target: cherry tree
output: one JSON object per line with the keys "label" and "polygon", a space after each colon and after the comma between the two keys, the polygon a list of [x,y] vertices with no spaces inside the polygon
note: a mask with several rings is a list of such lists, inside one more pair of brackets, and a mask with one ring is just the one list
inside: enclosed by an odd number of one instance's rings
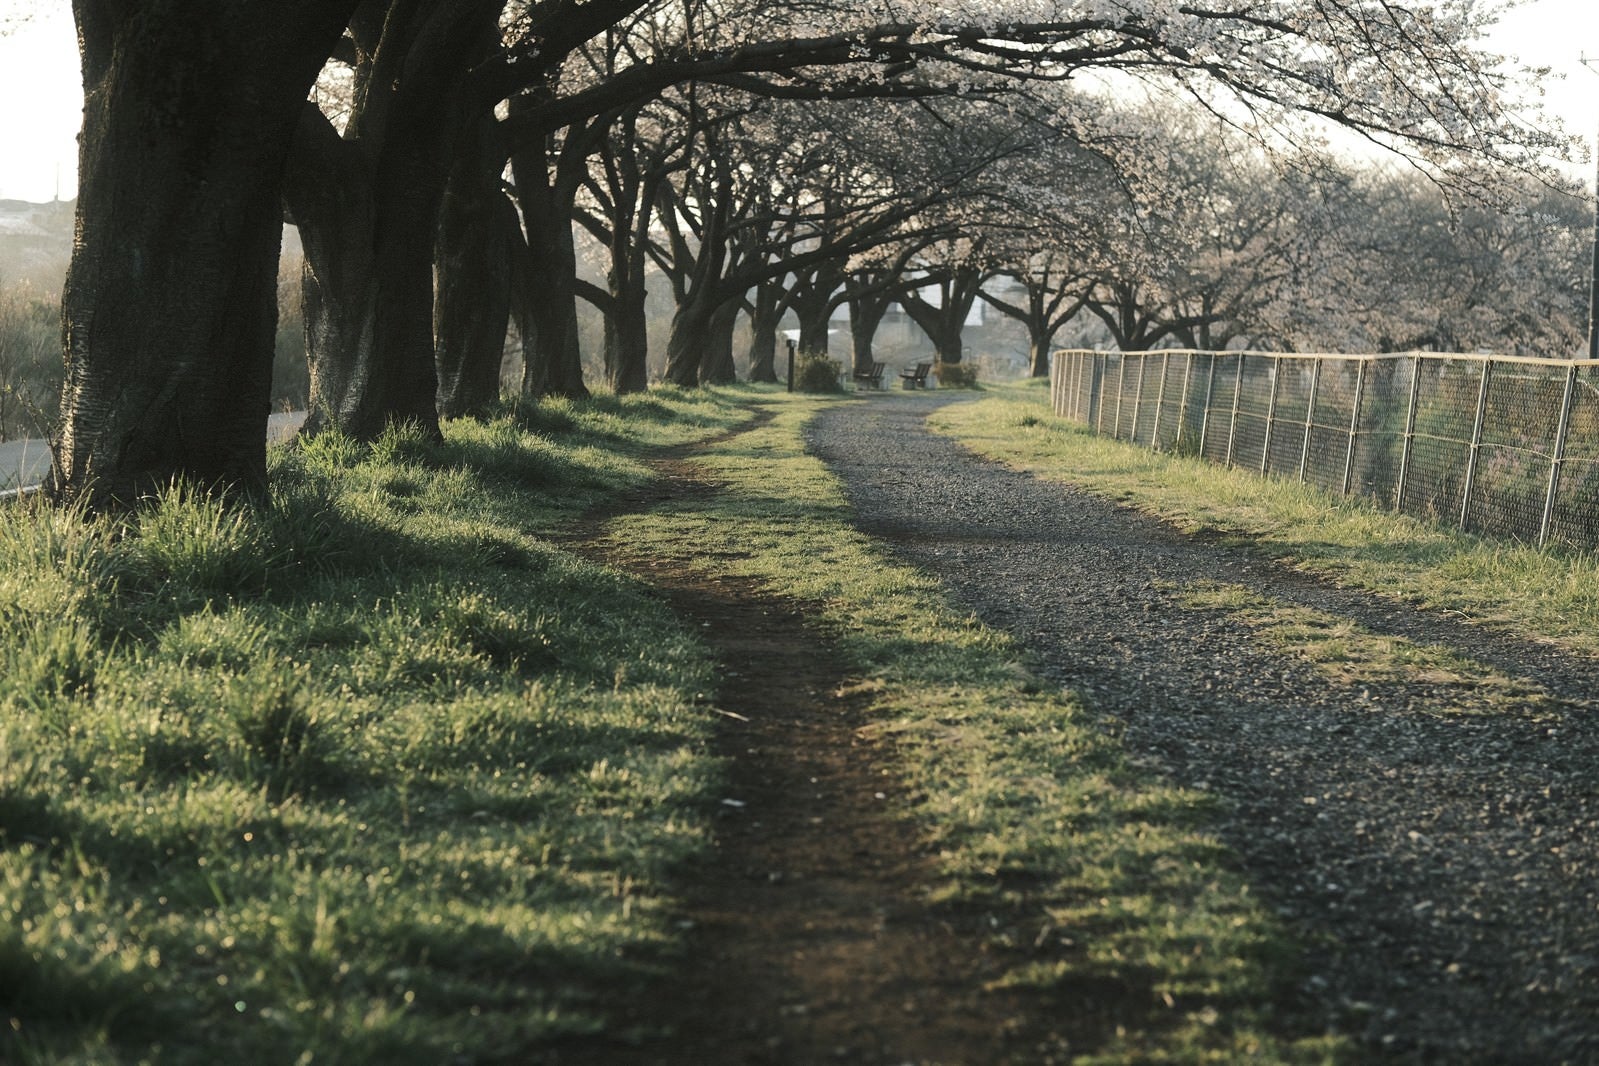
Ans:
{"label": "cherry tree", "polygon": [[[269,394],[277,222],[286,164],[308,110],[303,102],[319,68],[338,52],[361,63],[360,42],[377,42],[369,58],[395,76],[373,79],[356,130],[384,130],[382,149],[362,149],[374,194],[306,217],[326,218],[324,249],[338,249],[367,210],[384,218],[368,243],[383,246],[367,273],[362,253],[320,252],[324,299],[364,272],[380,293],[367,319],[360,300],[320,319],[373,342],[345,347],[355,362],[319,370],[319,411],[364,435],[393,418],[427,420],[438,381],[431,360],[432,258],[452,150],[469,117],[531,91],[529,104],[500,122],[508,153],[693,80],[766,96],[867,93],[910,85],[986,90],[1017,81],[1063,81],[1085,71],[1164,82],[1259,130],[1284,128],[1295,113],[1336,123],[1468,185],[1492,168],[1447,169],[1462,154],[1527,172],[1562,141],[1547,126],[1507,111],[1507,78],[1477,44],[1491,9],[1472,0],[1289,0],[1245,9],[1180,6],[1165,0],[1053,0],[927,4],[890,12],[845,2],[721,9],[707,22],[696,5],[646,0],[539,0],[509,9],[489,41],[490,4],[381,0],[234,6],[160,0],[133,8],[106,0],[75,0],[87,89],[77,245],[64,303],[67,380],[53,488],[57,498],[126,498],[177,475],[245,487],[264,483],[264,425]],[[550,86],[552,74],[585,42],[675,20],[694,31],[584,82]],[[348,144],[295,166],[339,175]],[[391,54],[377,22],[401,30]],[[328,129],[311,136],[331,148]]]}

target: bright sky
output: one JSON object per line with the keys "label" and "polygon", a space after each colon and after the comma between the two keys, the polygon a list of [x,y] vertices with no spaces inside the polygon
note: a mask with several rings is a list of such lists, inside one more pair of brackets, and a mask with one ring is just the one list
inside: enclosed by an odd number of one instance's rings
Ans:
{"label": "bright sky", "polygon": [[[49,201],[59,189],[63,199],[73,196],[76,177],[76,136],[81,118],[81,96],[74,31],[69,4],[62,0],[0,0],[0,32],[4,31],[8,17],[32,8],[35,17],[0,38],[0,199]],[[1591,138],[1599,128],[1599,69],[1589,71],[1578,62],[1585,53],[1599,62],[1599,4],[1593,0],[1531,0],[1505,16],[1491,41],[1494,49],[1518,57],[1528,66],[1549,66],[1557,75],[1544,83],[1545,106],[1573,130]]]}

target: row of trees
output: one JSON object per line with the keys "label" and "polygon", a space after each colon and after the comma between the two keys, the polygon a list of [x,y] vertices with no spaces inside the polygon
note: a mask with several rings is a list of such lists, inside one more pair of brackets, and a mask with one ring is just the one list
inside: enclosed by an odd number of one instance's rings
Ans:
{"label": "row of trees", "polygon": [[[307,252],[303,289],[314,433],[331,427],[369,440],[395,419],[437,430],[439,414],[471,413],[495,392],[506,323],[514,317],[525,349],[524,391],[581,394],[575,323],[579,297],[603,310],[607,373],[618,389],[643,387],[642,285],[647,264],[665,271],[676,299],[665,376],[680,385],[720,379],[731,371],[731,324],[743,309],[756,323],[756,377],[770,374],[773,317],[791,308],[812,337],[841,299],[863,332],[893,292],[947,353],[949,323],[996,259],[1021,260],[1044,296],[1024,310],[1053,322],[1071,308],[1072,261],[1085,245],[1113,263],[1156,218],[1167,175],[1148,138],[1100,95],[1066,92],[1068,80],[1090,70],[1164,83],[1260,133],[1289,113],[1315,115],[1400,147],[1442,180],[1471,185],[1482,171],[1455,165],[1464,156],[1523,171],[1553,142],[1500,110],[1500,77],[1473,45],[1482,20],[1464,0],[1374,5],[1342,0],[1196,8],[1156,0],[928,3],[903,12],[832,0],[804,5],[722,0],[289,0],[273,5],[217,5],[199,0],[75,0],[86,88],[77,243],[63,299],[66,376],[52,490],[57,499],[122,500],[178,475],[248,489],[263,487],[281,225],[286,210]],[[605,286],[583,284],[576,268],[574,221],[610,254]],[[912,269],[944,299],[920,302],[902,283]],[[1022,236],[1073,237],[1020,256]],[[1202,306],[1180,328],[1213,326]]]}

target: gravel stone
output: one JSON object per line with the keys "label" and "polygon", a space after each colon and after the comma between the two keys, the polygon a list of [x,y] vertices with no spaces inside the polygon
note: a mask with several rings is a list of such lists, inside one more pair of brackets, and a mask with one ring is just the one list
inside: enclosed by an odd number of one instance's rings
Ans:
{"label": "gravel stone", "polygon": [[[938,574],[958,603],[1020,639],[1043,677],[1077,692],[1135,757],[1180,783],[1219,795],[1225,812],[1214,831],[1235,851],[1253,886],[1299,937],[1313,976],[1303,990],[1331,1029],[1351,1034],[1371,1059],[1433,1062],[1599,1062],[1599,724],[1592,697],[1599,692],[1599,661],[1292,570],[1243,546],[1185,534],[1123,506],[982,460],[924,427],[926,413],[961,396],[885,396],[828,410],[808,430],[808,445],[842,478],[861,529],[886,541],[907,561]],[[1266,597],[1352,620],[1373,633],[1437,645],[1542,687],[1556,702],[1485,713],[1448,713],[1461,692],[1433,682],[1340,684],[1262,644],[1248,627],[1220,610],[1186,610],[1175,597],[1192,582],[1238,583]]]}

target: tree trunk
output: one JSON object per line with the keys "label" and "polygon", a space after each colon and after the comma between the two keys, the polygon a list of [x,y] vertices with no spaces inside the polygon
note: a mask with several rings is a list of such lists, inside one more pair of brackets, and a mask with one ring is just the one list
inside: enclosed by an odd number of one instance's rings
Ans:
{"label": "tree trunk", "polygon": [[713,311],[708,324],[706,347],[700,373],[701,384],[730,384],[737,380],[733,354],[734,334],[740,303],[737,299],[724,302]]}
{"label": "tree trunk", "polygon": [[829,329],[832,307],[826,300],[807,300],[795,308],[799,315],[799,333],[798,346],[801,351],[818,353],[824,355],[828,354],[830,348]]}
{"label": "tree trunk", "polygon": [[444,188],[461,130],[471,130],[491,105],[473,97],[470,66],[499,46],[498,6],[485,0],[391,10],[385,19],[358,20],[356,104],[342,136],[309,104],[302,119],[286,199],[307,246],[307,303],[317,308],[316,328],[307,327],[313,388],[306,433],[334,427],[360,440],[374,440],[390,423],[413,422],[434,437],[439,436],[433,319],[434,255]]}
{"label": "tree trunk", "polygon": [[271,5],[218,5],[197,0],[154,0],[132,7],[107,0],[76,0],[75,7],[86,91],[75,246],[62,301],[66,366],[60,433],[48,487],[54,499],[98,506],[127,501],[178,478],[247,491],[265,489],[265,422],[269,412],[284,163],[303,102],[354,3],[299,0]]}
{"label": "tree trunk", "polygon": [[[530,259],[526,305],[537,329],[533,345],[524,344],[523,394],[530,397],[553,395],[581,398],[589,394],[583,379],[576,329],[576,255],[571,223],[579,182],[576,176],[559,174],[559,159],[553,167],[546,144],[541,140],[517,152],[512,159],[517,199],[525,230]],[[514,97],[510,105],[513,117],[533,104],[522,97]]]}
{"label": "tree trunk", "polygon": [[366,383],[366,406],[346,431],[363,440],[374,439],[390,424],[412,423],[434,438],[441,438],[437,410],[438,383],[433,330],[434,256],[448,151],[435,131],[419,130],[416,137],[392,138],[379,170],[376,257],[375,351],[381,372]]}
{"label": "tree trunk", "polygon": [[703,297],[691,297],[679,305],[673,317],[667,348],[666,381],[672,384],[684,387],[695,387],[701,383],[700,376],[704,353],[710,345],[710,328],[714,307]]}
{"label": "tree trunk", "polygon": [[613,305],[605,323],[607,360],[610,370],[612,387],[619,394],[644,391],[648,386],[647,356],[648,352],[648,324],[646,302],[647,295],[641,269],[629,271],[629,276],[618,279],[613,271],[611,290]]}
{"label": "tree trunk", "polygon": [[434,245],[444,177],[437,161],[442,146],[422,128],[391,132],[381,158],[369,167],[358,162],[359,146],[341,142],[334,165],[317,165],[297,163],[289,200],[306,252],[304,302],[312,384],[306,434],[336,429],[360,440],[375,440],[391,422],[416,422],[432,435],[438,435],[432,322]]}
{"label": "tree trunk", "polygon": [[502,364],[509,321],[513,241],[519,241],[517,211],[499,189],[505,154],[493,133],[494,117],[487,113],[457,157],[441,212],[436,254],[435,357],[438,379],[437,407],[441,417],[450,418],[482,415],[499,399]]}
{"label": "tree trunk", "polygon": [[749,381],[754,382],[777,383],[776,362],[778,343],[778,327],[781,320],[781,285],[776,282],[766,282],[757,287],[753,308],[750,318]]}
{"label": "tree trunk", "polygon": [[1048,377],[1050,373],[1050,352],[1051,346],[1048,339],[1039,337],[1035,334],[1031,339],[1029,352],[1031,377],[1040,378]]}
{"label": "tree trunk", "polygon": [[874,296],[850,300],[850,327],[852,343],[853,371],[859,371],[875,361],[874,354],[875,335],[892,301],[886,297]]}

